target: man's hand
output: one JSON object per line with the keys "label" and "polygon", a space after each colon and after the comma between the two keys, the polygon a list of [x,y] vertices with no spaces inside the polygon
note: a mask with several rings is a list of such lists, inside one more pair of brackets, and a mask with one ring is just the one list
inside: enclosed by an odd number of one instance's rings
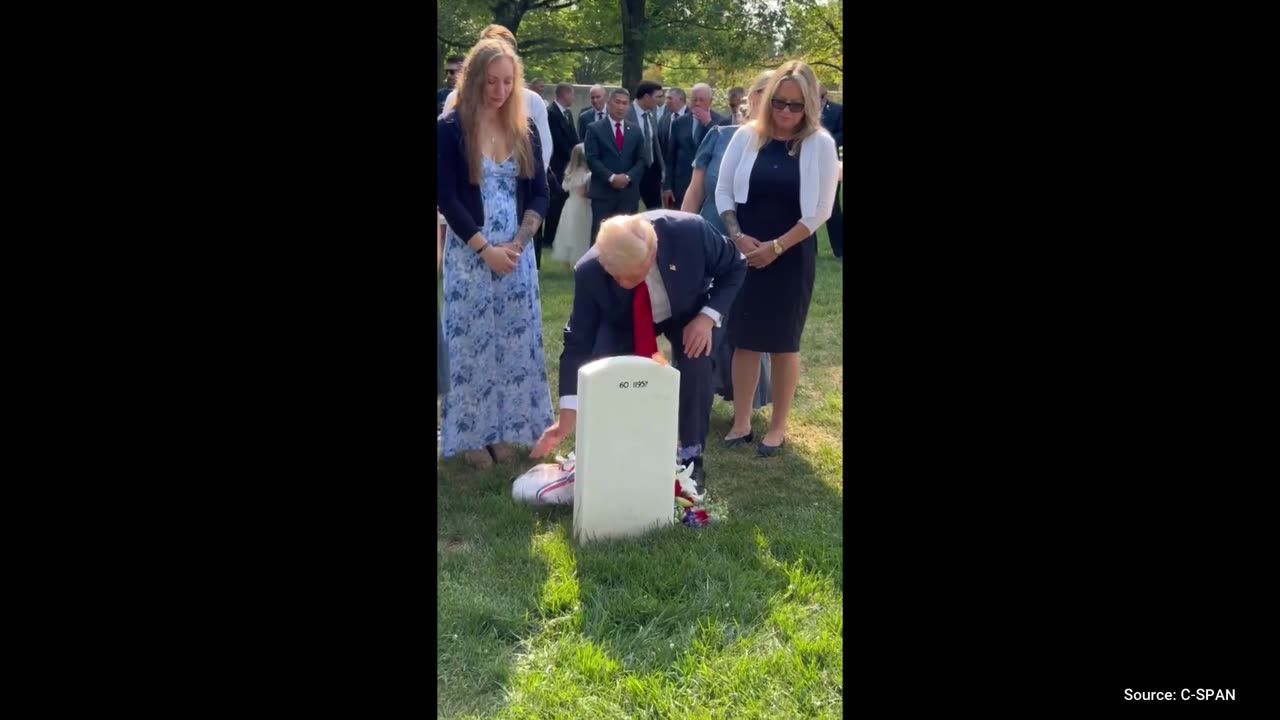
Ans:
{"label": "man's hand", "polygon": [[669,208],[674,206],[674,192],[671,190],[664,190],[662,194],[663,202],[665,208]]}
{"label": "man's hand", "polygon": [[629,181],[629,176],[622,174],[615,174],[610,180],[610,185],[615,189],[623,189]]}
{"label": "man's hand", "polygon": [[705,126],[711,121],[710,111],[707,109],[693,108],[691,113],[698,123]]}
{"label": "man's hand", "polygon": [[562,409],[558,420],[546,429],[534,446],[529,457],[536,458],[543,457],[555,449],[569,433],[575,429],[576,423],[576,411]]}
{"label": "man's hand", "polygon": [[683,344],[686,357],[692,359],[711,354],[712,332],[714,325],[713,319],[704,313],[700,313],[683,329]]}

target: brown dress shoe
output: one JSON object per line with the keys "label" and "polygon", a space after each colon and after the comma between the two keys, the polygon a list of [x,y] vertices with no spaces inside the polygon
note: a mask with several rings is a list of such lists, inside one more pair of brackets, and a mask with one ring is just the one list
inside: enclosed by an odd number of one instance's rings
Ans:
{"label": "brown dress shoe", "polygon": [[519,452],[516,447],[508,443],[499,443],[489,446],[489,449],[495,459],[500,463],[508,463],[515,462],[519,456]]}
{"label": "brown dress shoe", "polygon": [[487,450],[483,449],[471,450],[463,452],[464,461],[471,466],[480,469],[487,469],[493,467],[494,463],[494,459]]}

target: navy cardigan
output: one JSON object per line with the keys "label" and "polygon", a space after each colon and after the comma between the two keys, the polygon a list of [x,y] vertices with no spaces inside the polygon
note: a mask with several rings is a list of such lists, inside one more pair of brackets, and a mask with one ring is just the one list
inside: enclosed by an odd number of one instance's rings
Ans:
{"label": "navy cardigan", "polygon": [[[482,229],[484,222],[484,209],[479,186],[471,183],[464,148],[464,135],[456,111],[451,111],[437,120],[437,145],[438,149],[437,182],[439,207],[451,230],[465,242]],[[529,120],[532,157],[536,172],[532,178],[516,177],[516,226],[522,223],[525,210],[532,210],[545,219],[549,202],[549,193],[545,169],[541,162],[541,141],[535,125]]]}

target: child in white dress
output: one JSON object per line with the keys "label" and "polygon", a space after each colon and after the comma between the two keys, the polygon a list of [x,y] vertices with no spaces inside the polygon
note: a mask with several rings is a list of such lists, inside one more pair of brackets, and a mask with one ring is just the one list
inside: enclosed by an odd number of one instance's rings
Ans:
{"label": "child in white dress", "polygon": [[573,148],[570,159],[566,167],[563,188],[568,193],[557,229],[552,255],[554,259],[562,261],[567,271],[572,272],[572,267],[588,250],[590,243],[590,230],[592,223],[590,200],[586,197],[590,178],[590,172],[586,162],[584,144],[580,143]]}

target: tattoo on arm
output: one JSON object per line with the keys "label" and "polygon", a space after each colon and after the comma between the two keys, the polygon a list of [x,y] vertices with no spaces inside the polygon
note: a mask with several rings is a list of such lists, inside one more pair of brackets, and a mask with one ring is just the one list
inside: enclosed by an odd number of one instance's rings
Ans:
{"label": "tattoo on arm", "polygon": [[740,232],[740,227],[737,220],[736,214],[736,210],[727,210],[721,213],[721,218],[726,228],[731,239]]}
{"label": "tattoo on arm", "polygon": [[527,240],[533,237],[542,221],[542,217],[533,210],[526,210],[523,217],[522,223],[515,236],[515,240],[519,242],[522,248]]}

